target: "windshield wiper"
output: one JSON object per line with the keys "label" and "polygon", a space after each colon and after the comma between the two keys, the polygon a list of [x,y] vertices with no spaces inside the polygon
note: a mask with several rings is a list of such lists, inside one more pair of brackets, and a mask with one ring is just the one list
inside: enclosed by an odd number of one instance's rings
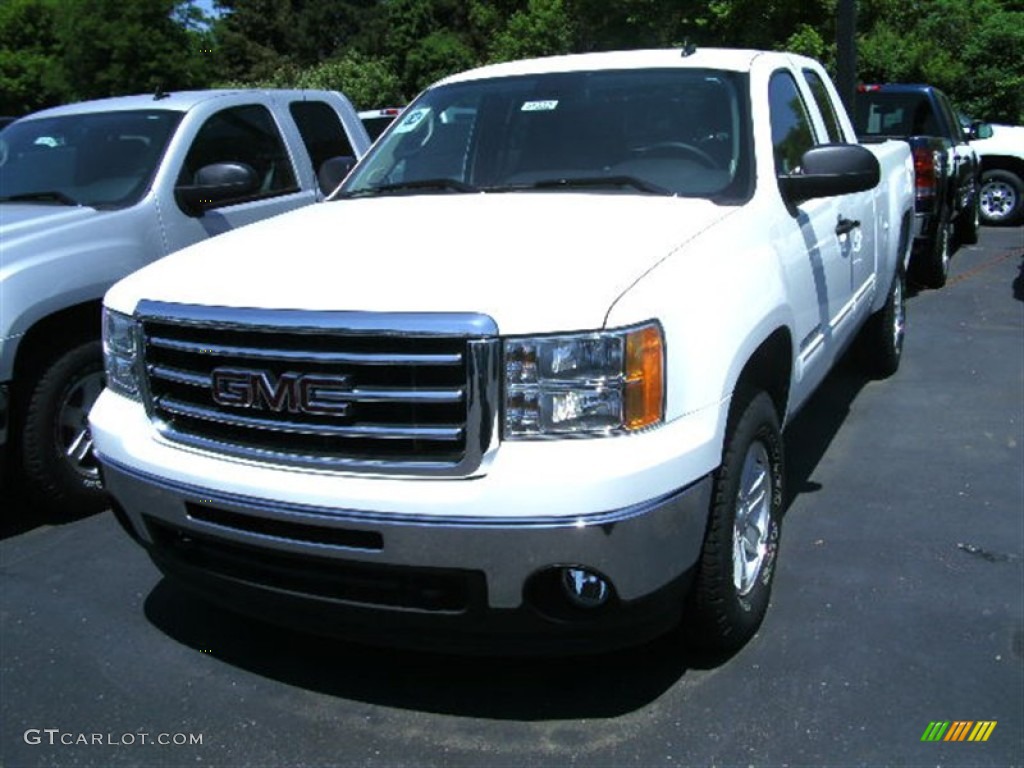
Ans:
{"label": "windshield wiper", "polygon": [[61,191],[52,190],[54,191],[45,191],[17,194],[0,198],[0,202],[52,202],[70,206],[79,206],[80,203]]}
{"label": "windshield wiper", "polygon": [[566,177],[540,180],[526,186],[527,188],[542,189],[576,188],[602,186],[631,187],[640,191],[652,194],[667,196],[674,196],[673,192],[665,188],[634,176],[624,175],[604,176]]}
{"label": "windshield wiper", "polygon": [[421,179],[364,188],[342,193],[337,196],[341,198],[352,197],[372,196],[412,190],[446,190],[464,193],[479,192],[479,188],[452,178],[434,178],[430,179]]}

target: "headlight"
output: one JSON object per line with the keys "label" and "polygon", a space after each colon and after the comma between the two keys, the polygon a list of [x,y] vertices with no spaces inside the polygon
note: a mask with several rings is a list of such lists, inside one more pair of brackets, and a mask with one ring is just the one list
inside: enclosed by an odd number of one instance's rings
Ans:
{"label": "headlight", "polygon": [[664,410],[664,358],[662,332],[659,325],[652,323],[635,328],[573,335],[507,339],[504,343],[504,371],[505,399],[503,424],[505,439],[582,434],[604,434],[639,430],[662,422]]}
{"label": "headlight", "polygon": [[139,399],[137,324],[132,318],[126,315],[104,308],[102,318],[102,326],[106,384],[112,390],[133,399]]}

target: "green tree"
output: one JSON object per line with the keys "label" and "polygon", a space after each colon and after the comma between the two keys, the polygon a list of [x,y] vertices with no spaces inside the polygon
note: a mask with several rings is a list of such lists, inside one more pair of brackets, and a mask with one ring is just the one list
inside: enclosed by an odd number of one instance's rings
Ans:
{"label": "green tree", "polygon": [[336,90],[344,92],[359,110],[405,103],[398,77],[383,60],[366,58],[352,51],[339,58],[327,61],[298,73],[292,86],[302,88]]}
{"label": "green tree", "polygon": [[359,31],[375,4],[371,0],[218,0],[219,15],[213,26],[218,46],[219,73],[221,77],[243,82],[256,82],[274,78],[279,70],[293,71],[314,66],[342,51]]}
{"label": "green tree", "polygon": [[159,87],[165,90],[179,90],[203,85],[209,77],[195,41],[172,17],[176,4],[174,0],[134,0],[128,4],[120,0],[62,0],[57,24],[65,76],[75,98],[83,99],[151,91]]}
{"label": "green tree", "polygon": [[239,82],[262,82],[273,78],[279,70],[294,64],[290,39],[293,33],[294,21],[290,3],[283,3],[276,0],[220,0],[218,5],[222,15],[214,22],[213,31],[217,44],[217,70],[220,77]]}
{"label": "green tree", "polygon": [[69,87],[66,81],[60,54],[61,44],[57,34],[58,9],[52,0],[8,0],[0,6],[0,114],[19,116],[46,106],[57,104],[69,97]]}
{"label": "green tree", "polygon": [[894,0],[873,0],[863,5],[859,46],[860,78],[866,82],[917,82],[935,85],[948,93],[959,108],[979,118],[1016,123],[1024,122],[1024,12],[1001,0],[919,0],[911,8]]}
{"label": "green tree", "polygon": [[405,92],[410,98],[428,85],[443,77],[476,66],[479,62],[474,52],[460,35],[444,29],[439,29],[429,34],[410,49],[405,58],[403,76]]}
{"label": "green tree", "polygon": [[500,31],[495,34],[488,52],[490,61],[503,61],[538,56],[570,53],[576,48],[577,29],[566,3],[562,0],[528,0],[526,7],[511,14]]}
{"label": "green tree", "polygon": [[622,0],[612,3],[605,0],[567,0],[572,18],[576,19],[577,39],[577,51],[629,49],[665,46],[683,40],[696,20],[696,15],[704,12],[703,8],[672,0]]}

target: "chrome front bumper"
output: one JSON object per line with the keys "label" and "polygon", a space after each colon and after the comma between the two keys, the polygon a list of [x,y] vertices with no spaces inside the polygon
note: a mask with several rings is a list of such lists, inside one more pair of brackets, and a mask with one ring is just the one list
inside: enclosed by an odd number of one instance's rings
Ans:
{"label": "chrome front bumper", "polygon": [[604,576],[612,586],[613,600],[592,615],[579,615],[592,631],[594,618],[626,616],[661,592],[672,591],[671,616],[659,602],[657,622],[663,628],[678,619],[682,601],[677,589],[700,556],[711,495],[711,476],[667,496],[627,508],[568,518],[541,514],[517,520],[478,517],[471,520],[298,507],[261,499],[218,495],[138,473],[101,457],[106,488],[115,500],[115,514],[165,572],[181,577],[213,598],[245,611],[239,596],[248,593],[257,612],[272,602],[303,604],[306,610],[351,609],[364,617],[388,614],[445,620],[493,613],[530,614],[532,628],[572,624],[572,611],[548,610],[551,601],[538,593],[558,586],[551,576],[559,567],[580,566]]}

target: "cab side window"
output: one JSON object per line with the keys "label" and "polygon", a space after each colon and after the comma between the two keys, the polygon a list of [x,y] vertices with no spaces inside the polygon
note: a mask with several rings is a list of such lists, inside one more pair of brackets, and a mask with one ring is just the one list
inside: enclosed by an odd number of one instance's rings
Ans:
{"label": "cab side window", "polygon": [[827,134],[827,140],[831,143],[839,143],[843,141],[843,137],[833,102],[824,83],[816,71],[805,69],[803,73],[819,111],[823,118]]}
{"label": "cab side window", "polygon": [[[179,185],[195,184],[196,173],[202,168],[215,163],[234,162],[243,163],[252,168],[259,183],[257,189],[248,199],[258,199],[298,191],[294,169],[274,120],[267,109],[260,105],[246,105],[225,109],[211,116],[200,129],[187,155],[178,179]],[[235,199],[231,205],[244,201]]]}
{"label": "cab side window", "polygon": [[339,118],[335,110],[322,101],[296,101],[289,104],[289,109],[312,161],[314,174],[318,171],[323,162],[331,157],[344,156],[355,157],[354,152]]}
{"label": "cab side window", "polygon": [[799,169],[800,161],[804,153],[814,145],[813,133],[807,111],[793,76],[788,71],[778,71],[772,75],[769,84],[769,103],[773,148],[777,175],[787,175]]}

